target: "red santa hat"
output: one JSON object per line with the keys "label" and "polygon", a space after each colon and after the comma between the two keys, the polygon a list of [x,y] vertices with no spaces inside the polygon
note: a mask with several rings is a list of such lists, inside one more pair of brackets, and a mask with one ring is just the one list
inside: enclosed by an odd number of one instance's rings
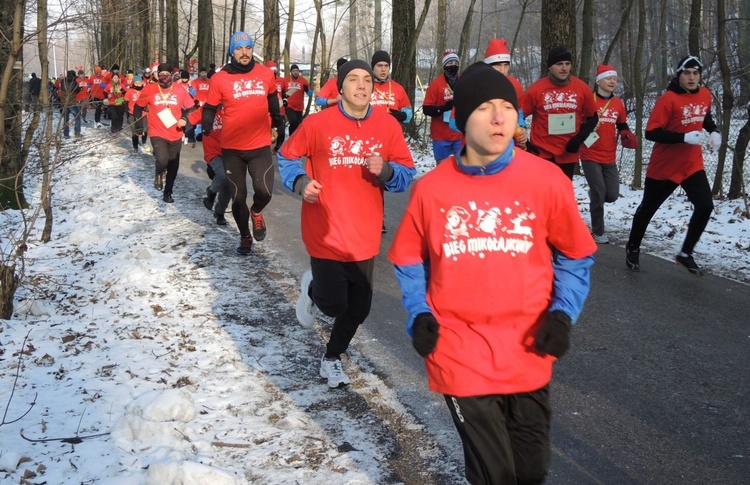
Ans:
{"label": "red santa hat", "polygon": [[510,52],[507,46],[507,41],[504,39],[492,39],[489,44],[484,55],[484,62],[487,64],[492,64],[500,62],[506,62],[510,63],[511,59]]}
{"label": "red santa hat", "polygon": [[617,77],[618,75],[616,69],[611,65],[604,65],[600,64],[597,69],[597,73],[596,82],[598,82],[603,79],[609,77],[613,76]]}
{"label": "red santa hat", "polygon": [[451,61],[456,61],[454,62],[460,63],[460,60],[458,56],[455,52],[447,51],[443,54],[442,61],[442,65],[444,68],[446,64]]}
{"label": "red santa hat", "polygon": [[268,67],[271,71],[276,72],[277,70],[277,66],[275,62],[270,60],[269,60],[264,63],[265,67]]}

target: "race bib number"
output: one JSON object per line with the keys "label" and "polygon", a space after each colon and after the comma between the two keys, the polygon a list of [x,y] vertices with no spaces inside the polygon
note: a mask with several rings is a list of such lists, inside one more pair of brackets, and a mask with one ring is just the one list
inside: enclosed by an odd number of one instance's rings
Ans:
{"label": "race bib number", "polygon": [[596,132],[592,132],[584,141],[584,145],[588,148],[589,148],[600,138],[599,136]]}
{"label": "race bib number", "polygon": [[158,112],[157,115],[167,129],[177,124],[177,120],[169,108],[165,108]]}
{"label": "race bib number", "polygon": [[574,133],[576,132],[575,113],[566,113],[564,114],[550,114],[548,120],[548,135],[561,135]]}

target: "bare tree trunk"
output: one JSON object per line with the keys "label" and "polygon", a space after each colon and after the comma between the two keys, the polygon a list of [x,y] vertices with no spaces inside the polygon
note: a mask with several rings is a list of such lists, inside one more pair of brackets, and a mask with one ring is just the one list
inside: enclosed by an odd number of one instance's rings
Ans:
{"label": "bare tree trunk", "polygon": [[349,53],[352,58],[359,58],[359,50],[357,44],[357,35],[358,31],[357,24],[357,0],[349,0],[348,33]]}
{"label": "bare tree trunk", "polygon": [[0,65],[4,65],[0,87],[0,209],[19,209],[27,205],[23,191],[23,169],[24,159],[21,142],[22,120],[21,92],[22,88],[22,71],[16,68],[16,62],[22,60],[23,46],[22,42],[23,32],[23,18],[25,7],[25,0],[16,0],[0,5],[0,33],[5,40],[10,38],[11,42],[3,41],[0,45]]}
{"label": "bare tree trunk", "polygon": [[593,60],[594,32],[593,30],[594,10],[594,0],[583,0],[582,21],[582,42],[581,55],[578,64],[578,77],[588,84],[590,79],[591,67]]}
{"label": "bare tree trunk", "polygon": [[700,56],[701,13],[702,0],[691,0],[691,5],[689,23],[689,40],[688,45],[690,55]]}
{"label": "bare tree trunk", "polygon": [[382,36],[383,32],[382,21],[382,4],[381,0],[374,0],[374,42],[373,46],[375,51],[382,49]]}
{"label": "bare tree trunk", "polygon": [[712,190],[712,196],[723,196],[723,180],[725,161],[727,150],[727,143],[732,115],[732,110],[734,103],[734,99],[731,87],[731,75],[729,66],[727,61],[726,44],[726,21],[725,0],[717,0],[717,12],[718,22],[716,46],[722,78],[723,93],[722,94],[722,125],[720,128],[722,139],[722,143],[719,151],[717,168],[714,179]]}
{"label": "bare tree trunk", "polygon": [[438,0],[437,23],[437,29],[436,36],[437,34],[436,54],[439,59],[446,50],[447,40],[447,6],[448,0]]}
{"label": "bare tree trunk", "polygon": [[[415,0],[402,0],[397,3],[393,2],[391,19],[393,28],[392,39],[393,46],[392,51],[393,79],[403,86],[413,104],[413,100],[416,81],[416,45],[415,40],[417,36],[415,22]],[[416,136],[416,126],[413,120],[406,129],[412,136]],[[428,2],[425,8],[430,7]],[[424,22],[422,16],[420,21]],[[423,15],[427,14],[423,10]]]}
{"label": "bare tree trunk", "polygon": [[264,47],[263,52],[264,60],[278,60],[280,53],[280,20],[278,0],[264,0]]}
{"label": "bare tree trunk", "polygon": [[638,27],[634,67],[634,87],[636,102],[635,116],[636,118],[636,132],[638,139],[638,149],[635,150],[635,159],[633,179],[631,187],[639,190],[642,186],[642,178],[643,156],[642,148],[643,118],[645,88],[644,85],[644,73],[641,72],[644,46],[646,15],[645,0],[638,0]]}
{"label": "bare tree trunk", "polygon": [[468,45],[471,32],[473,13],[476,1],[477,0],[470,0],[467,13],[463,24],[460,36],[458,52],[458,56],[462,66],[466,67],[466,59],[469,49],[469,45]]}
{"label": "bare tree trunk", "polygon": [[137,4],[138,12],[138,17],[140,20],[140,28],[138,36],[139,37],[140,49],[136,62],[138,66],[147,66],[151,64],[151,53],[153,49],[153,45],[150,37],[152,13],[149,4],[149,0],[138,0]]}
{"label": "bare tree trunk", "polygon": [[[51,142],[56,138],[53,134],[53,114],[49,91],[43,83],[39,98],[45,113],[45,135],[48,141],[42,144],[39,157],[42,173],[41,203],[45,216],[45,224],[40,241],[45,242],[50,241],[53,221],[53,213],[51,207],[51,179],[52,175],[51,150]],[[38,50],[41,67],[41,75],[43,80],[49,79],[49,63],[47,53],[49,49],[47,34],[47,17],[48,13],[47,6],[47,0],[38,0],[37,24],[39,29],[38,40]]]}
{"label": "bare tree trunk", "polygon": [[511,55],[513,55],[520,31],[530,2],[533,2],[533,0],[520,0],[521,11],[518,23],[516,27],[510,48]]}
{"label": "bare tree trunk", "polygon": [[[746,196],[744,181],[744,160],[746,156],[746,152],[750,139],[750,108],[748,112],[749,119],[741,129],[735,144],[732,173],[731,177],[729,190],[727,195],[728,199],[737,199]],[[750,217],[749,213],[747,217]]]}
{"label": "bare tree trunk", "polygon": [[543,0],[541,20],[542,25],[541,38],[541,73],[542,77],[547,71],[546,60],[546,56],[550,49],[557,45],[564,45],[568,47],[575,56],[576,49],[575,14],[574,0]]}
{"label": "bare tree trunk", "polygon": [[179,51],[179,30],[178,17],[177,0],[166,0],[166,18],[164,19],[166,24],[166,60],[174,66],[180,66]]}
{"label": "bare tree trunk", "polygon": [[[322,12],[323,4],[323,0],[314,0],[314,3],[316,11],[316,28],[314,36],[313,44],[310,56],[310,65],[311,63],[310,76],[311,80],[315,80],[315,62],[317,51],[317,44],[319,37],[321,44],[321,66],[327,65],[327,51],[326,36],[322,20],[323,16]],[[311,98],[310,97],[305,113],[305,117],[309,113]]]}
{"label": "bare tree trunk", "polygon": [[294,18],[296,5],[295,4],[295,0],[289,0],[288,5],[288,16],[287,20],[284,44],[283,55],[284,60],[285,72],[289,72],[288,68],[290,64],[289,51],[290,51],[293,33],[294,23]]}
{"label": "bare tree trunk", "polygon": [[198,24],[197,31],[198,61],[199,67],[206,67],[213,62],[213,23],[214,19],[213,12],[213,5],[211,0],[198,0]]}
{"label": "bare tree trunk", "polygon": [[633,4],[633,0],[628,0],[626,7],[623,11],[621,16],[619,25],[608,47],[605,55],[603,61],[604,64],[609,64],[612,53],[617,42],[621,35],[625,30],[630,13],[631,8]]}
{"label": "bare tree trunk", "polygon": [[745,104],[750,102],[750,48],[746,47],[750,45],[750,15],[747,14],[750,12],[750,0],[739,0],[738,5],[738,12],[746,13],[737,17],[738,29],[739,46],[744,46],[744,48],[737,49],[738,58],[740,70],[739,76],[740,86],[740,95],[739,104]]}

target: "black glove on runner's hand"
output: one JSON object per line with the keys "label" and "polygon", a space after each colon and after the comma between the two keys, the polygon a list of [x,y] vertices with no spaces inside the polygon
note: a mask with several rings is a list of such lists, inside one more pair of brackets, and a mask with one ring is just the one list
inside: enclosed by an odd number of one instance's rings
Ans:
{"label": "black glove on runner's hand", "polygon": [[549,354],[559,359],[568,351],[570,344],[569,334],[571,326],[570,316],[561,311],[554,311],[548,315],[546,322],[541,326],[536,335],[535,344],[536,350],[540,352]]}
{"label": "black glove on runner's hand", "polygon": [[453,108],[453,100],[448,100],[445,105],[439,107],[441,114],[442,112],[451,111]]}
{"label": "black glove on runner's hand", "polygon": [[435,348],[439,334],[439,325],[432,313],[426,312],[418,314],[413,324],[413,332],[412,343],[414,348],[421,357],[426,358]]}
{"label": "black glove on runner's hand", "polygon": [[406,119],[408,115],[404,112],[399,110],[389,109],[389,113],[398,120],[398,121],[403,123]]}

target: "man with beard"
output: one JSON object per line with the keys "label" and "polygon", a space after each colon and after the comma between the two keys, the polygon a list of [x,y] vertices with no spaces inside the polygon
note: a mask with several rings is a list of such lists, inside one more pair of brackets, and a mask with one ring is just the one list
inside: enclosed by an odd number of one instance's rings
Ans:
{"label": "man with beard", "polygon": [[442,58],[443,74],[432,81],[428,87],[424,100],[423,113],[431,117],[430,130],[430,135],[432,139],[434,159],[438,162],[458,152],[461,144],[461,133],[454,131],[450,128],[450,117],[453,106],[453,89],[458,78],[459,66],[459,59],[456,53],[446,51]]}
{"label": "man with beard", "polygon": [[286,116],[289,122],[289,135],[291,136],[302,121],[302,117],[304,109],[304,93],[311,97],[313,94],[308,81],[305,77],[300,75],[300,71],[298,65],[292,64],[290,70],[290,76],[284,79],[284,94],[285,100]]}
{"label": "man with beard", "polygon": [[532,116],[531,139],[528,149],[542,158],[554,163],[572,180],[579,157],[578,152],[581,145],[595,128],[598,121],[595,101],[592,92],[584,82],[572,75],[572,55],[566,46],[555,46],[550,51],[547,58],[548,75],[532,84],[526,92],[521,107],[525,116]]}
{"label": "man with beard", "polygon": [[[236,250],[239,255],[251,254],[253,239],[260,241],[266,237],[266,225],[261,212],[271,200],[274,181],[273,160],[271,150],[271,122],[277,123],[280,116],[275,77],[271,70],[255,61],[253,57],[254,42],[248,33],[240,31],[232,34],[228,53],[232,59],[223,69],[212,77],[208,96],[203,108],[202,129],[204,136],[211,133],[218,105],[222,105],[224,110],[221,141],[223,162],[233,194],[232,214],[240,232],[240,244]],[[254,193],[252,206],[248,209],[246,176],[248,172],[252,180]],[[252,217],[252,234],[249,224]]]}

